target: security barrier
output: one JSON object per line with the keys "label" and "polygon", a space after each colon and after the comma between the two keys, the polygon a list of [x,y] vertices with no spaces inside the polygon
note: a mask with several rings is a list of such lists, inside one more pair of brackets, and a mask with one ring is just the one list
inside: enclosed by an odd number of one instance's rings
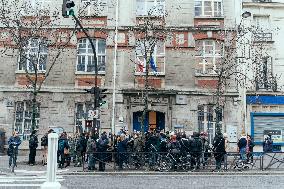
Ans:
{"label": "security barrier", "polygon": [[229,152],[225,154],[221,154],[221,166],[219,170],[216,164],[216,157],[218,154],[213,152],[207,153],[169,153],[147,152],[98,152],[90,154],[84,154],[81,160],[83,171],[100,170],[113,171],[124,170],[157,171],[163,172],[174,171],[234,171],[257,170],[276,170],[284,169],[284,153],[281,152],[269,153],[256,152],[252,153],[252,158],[241,160],[239,153]]}

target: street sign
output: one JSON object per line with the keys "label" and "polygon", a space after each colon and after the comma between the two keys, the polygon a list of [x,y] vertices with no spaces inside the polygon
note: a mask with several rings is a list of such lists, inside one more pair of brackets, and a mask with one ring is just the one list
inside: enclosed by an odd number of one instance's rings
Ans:
{"label": "street sign", "polygon": [[97,120],[98,116],[98,110],[93,111],[95,110],[89,110],[88,113],[88,120],[93,120],[95,117]]}

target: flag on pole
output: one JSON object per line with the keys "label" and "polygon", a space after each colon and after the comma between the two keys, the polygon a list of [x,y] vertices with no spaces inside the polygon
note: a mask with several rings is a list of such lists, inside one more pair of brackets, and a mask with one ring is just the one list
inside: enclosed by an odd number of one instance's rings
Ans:
{"label": "flag on pole", "polygon": [[138,67],[138,70],[136,71],[140,72],[144,72],[144,62],[139,59],[139,57],[136,58],[136,63]]}
{"label": "flag on pole", "polygon": [[157,69],[156,65],[152,56],[150,58],[150,65],[152,69],[155,73],[157,73]]}

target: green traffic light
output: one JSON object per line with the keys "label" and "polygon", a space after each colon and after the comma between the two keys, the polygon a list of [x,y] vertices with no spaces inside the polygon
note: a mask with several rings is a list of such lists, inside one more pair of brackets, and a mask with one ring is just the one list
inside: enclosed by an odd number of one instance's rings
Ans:
{"label": "green traffic light", "polygon": [[74,10],[72,9],[70,9],[68,15],[73,16],[74,16]]}

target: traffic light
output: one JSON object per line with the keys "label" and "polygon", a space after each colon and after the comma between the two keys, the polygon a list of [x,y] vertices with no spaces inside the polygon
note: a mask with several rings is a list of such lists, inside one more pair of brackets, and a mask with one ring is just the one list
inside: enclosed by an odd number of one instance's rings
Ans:
{"label": "traffic light", "polygon": [[91,120],[86,120],[85,123],[85,127],[92,127],[93,123],[93,121]]}
{"label": "traffic light", "polygon": [[108,89],[103,89],[97,88],[96,92],[95,96],[96,94],[97,104],[96,102],[97,107],[99,107],[106,103],[105,99],[107,96],[108,95],[104,94],[107,90]]}
{"label": "traffic light", "polygon": [[75,5],[74,1],[68,0],[63,0],[62,9],[62,16],[66,18],[67,18],[71,15],[74,15],[74,10],[71,8],[75,7]]}

